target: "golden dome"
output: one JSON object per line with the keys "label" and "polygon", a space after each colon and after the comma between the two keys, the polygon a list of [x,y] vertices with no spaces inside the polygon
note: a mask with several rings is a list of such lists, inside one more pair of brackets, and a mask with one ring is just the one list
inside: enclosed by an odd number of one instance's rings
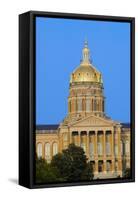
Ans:
{"label": "golden dome", "polygon": [[90,59],[90,50],[89,50],[87,41],[85,41],[85,43],[84,47],[82,51],[83,58],[81,63],[79,67],[77,67],[77,69],[71,74],[71,78],[70,83],[79,82],[89,82],[102,83],[102,77],[100,72],[91,64]]}

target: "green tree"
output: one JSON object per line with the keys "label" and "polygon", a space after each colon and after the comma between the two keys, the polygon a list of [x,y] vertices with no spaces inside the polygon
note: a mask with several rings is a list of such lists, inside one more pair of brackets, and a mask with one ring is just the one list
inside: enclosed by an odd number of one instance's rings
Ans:
{"label": "green tree", "polygon": [[89,167],[91,166],[87,164],[87,158],[85,154],[85,153],[82,148],[74,145],[75,144],[70,144],[68,148],[68,149],[62,151],[62,153],[60,153],[54,156],[51,163],[52,166],[57,168],[58,169],[61,176],[64,180],[69,181],[76,181],[85,180],[83,179],[91,180],[92,178],[92,168]]}
{"label": "green tree", "polygon": [[130,178],[131,176],[131,172],[130,168],[126,168],[124,172],[124,177],[126,178]]}
{"label": "green tree", "polygon": [[61,180],[60,175],[57,168],[55,167],[53,167],[49,164],[43,159],[36,159],[36,182],[39,183],[46,183],[55,182],[62,181],[62,178]]}
{"label": "green tree", "polygon": [[93,176],[93,171],[92,164],[89,162],[88,162],[86,167],[82,174],[81,179],[82,180],[84,181],[93,180],[94,174]]}

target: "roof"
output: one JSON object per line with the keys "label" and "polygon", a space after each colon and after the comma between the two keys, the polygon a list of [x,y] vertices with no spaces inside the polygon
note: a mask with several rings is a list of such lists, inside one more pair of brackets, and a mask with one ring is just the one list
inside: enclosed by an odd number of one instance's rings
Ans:
{"label": "roof", "polygon": [[130,123],[121,123],[122,127],[125,128],[130,128]]}
{"label": "roof", "polygon": [[[59,124],[50,124],[46,125],[36,125],[36,130],[57,130],[59,126]],[[121,123],[122,127],[125,128],[130,128],[130,123]]]}
{"label": "roof", "polygon": [[36,125],[36,130],[57,130],[59,126],[59,124],[50,124],[46,125]]}

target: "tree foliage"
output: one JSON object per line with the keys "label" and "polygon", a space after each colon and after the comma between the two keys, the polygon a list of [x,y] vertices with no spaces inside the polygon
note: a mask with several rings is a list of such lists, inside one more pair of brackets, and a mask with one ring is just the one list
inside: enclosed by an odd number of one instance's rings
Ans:
{"label": "tree foliage", "polygon": [[45,159],[40,159],[36,158],[36,182],[39,183],[44,183],[63,182],[67,182],[84,181],[88,181],[93,179],[93,175],[91,163],[87,162],[87,158],[82,148],[74,145],[75,144],[70,144],[68,148],[68,149],[62,151],[62,153],[58,153],[57,155],[53,156],[51,163],[48,164]]}
{"label": "tree foliage", "polygon": [[55,182],[62,181],[62,178],[60,178],[60,175],[57,168],[55,167],[53,167],[49,164],[43,159],[37,159],[36,162],[36,182],[39,183],[46,183]]}
{"label": "tree foliage", "polygon": [[126,168],[124,172],[124,177],[126,178],[130,178],[131,176],[131,172],[130,168]]}
{"label": "tree foliage", "polygon": [[93,170],[92,165],[89,161],[87,164],[87,166],[83,172],[81,178],[81,180],[88,181],[88,180],[92,180],[94,176],[93,174]]}
{"label": "tree foliage", "polygon": [[85,153],[82,148],[74,145],[75,144],[70,144],[68,148],[69,149],[63,150],[63,152],[54,156],[51,163],[52,166],[57,167],[62,177],[64,177],[65,180],[70,181],[90,180],[91,180],[93,176],[92,172],[92,168],[90,165],[90,163],[87,163],[87,159]]}

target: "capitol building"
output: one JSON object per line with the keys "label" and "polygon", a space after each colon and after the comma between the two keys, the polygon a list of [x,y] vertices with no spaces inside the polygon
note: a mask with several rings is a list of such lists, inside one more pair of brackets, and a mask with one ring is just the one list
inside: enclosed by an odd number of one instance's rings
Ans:
{"label": "capitol building", "polygon": [[130,150],[131,139],[130,132],[130,124],[122,123],[118,121],[115,121],[107,116],[105,110],[105,106],[104,85],[102,75],[93,65],[90,58],[90,50],[88,47],[88,43],[89,42],[85,41],[84,46],[82,50],[82,59],[79,66],[73,71],[70,77],[69,89],[68,104],[68,112],[64,119],[60,124],[50,125],[36,125],[36,151],[38,158],[42,157],[49,163],[54,155],[60,152],[64,149],[68,148],[68,145],[72,143],[83,148],[88,160],[92,164],[94,176],[94,179],[111,178],[122,177],[125,169],[130,168],[131,159]]}

